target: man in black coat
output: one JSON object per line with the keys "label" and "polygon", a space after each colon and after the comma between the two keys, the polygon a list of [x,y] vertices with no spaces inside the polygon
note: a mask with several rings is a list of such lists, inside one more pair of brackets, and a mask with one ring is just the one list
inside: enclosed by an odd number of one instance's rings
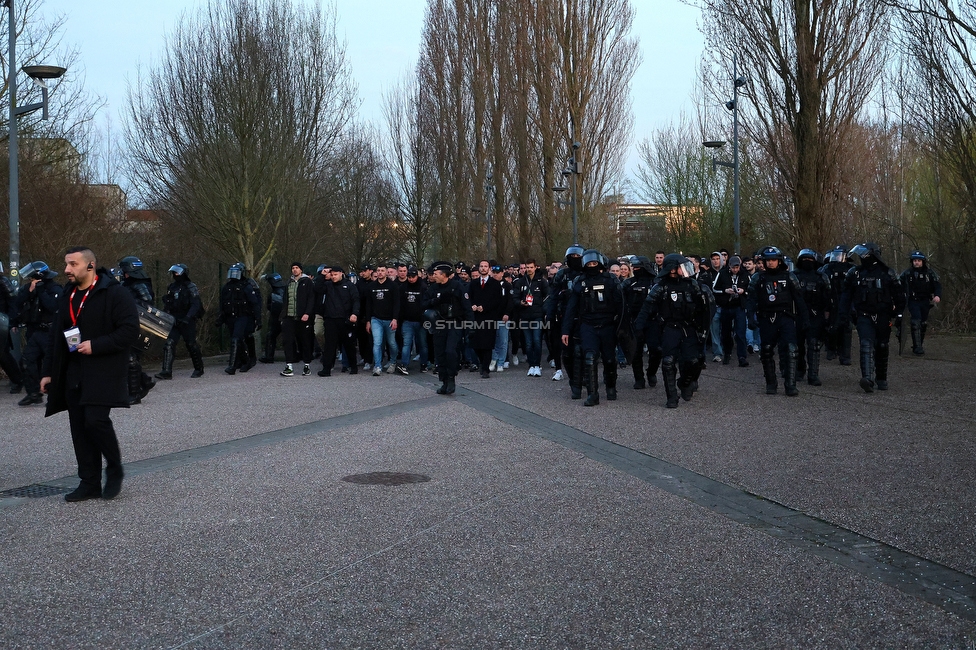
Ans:
{"label": "man in black coat", "polygon": [[[41,390],[48,394],[46,417],[67,410],[81,484],[64,498],[67,502],[74,502],[100,497],[111,499],[118,495],[122,485],[123,473],[119,445],[110,416],[110,408],[129,406],[128,383],[129,350],[137,341],[140,327],[136,304],[132,295],[103,268],[96,269],[96,260],[92,251],[84,246],[67,250],[65,274],[69,281],[59,300],[59,310],[50,333],[42,374]],[[106,482],[103,490],[101,482],[102,456],[106,462]]]}
{"label": "man in black coat", "polygon": [[354,330],[361,309],[358,289],[346,276],[343,268],[337,265],[331,267],[329,281],[318,281],[317,292],[319,296],[318,313],[323,316],[324,340],[321,359],[323,367],[317,376],[330,377],[335,363],[337,350],[341,349],[345,353],[349,366],[349,374],[357,374],[358,368],[355,343]]}
{"label": "man in black coat", "polygon": [[481,260],[479,264],[479,279],[470,281],[469,290],[469,297],[474,316],[474,326],[470,334],[470,343],[478,358],[481,378],[490,378],[489,368],[493,349],[495,345],[497,323],[507,315],[508,300],[503,285],[498,281],[491,277],[491,266],[488,260]]}

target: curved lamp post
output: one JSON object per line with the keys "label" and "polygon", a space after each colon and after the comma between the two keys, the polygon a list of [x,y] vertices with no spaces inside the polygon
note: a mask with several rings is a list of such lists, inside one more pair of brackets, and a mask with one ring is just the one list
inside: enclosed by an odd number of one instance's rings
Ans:
{"label": "curved lamp post", "polygon": [[[733,55],[733,98],[724,105],[733,113],[733,158],[732,162],[720,160],[713,156],[713,174],[719,164],[733,169],[733,210],[735,241],[734,254],[741,254],[740,212],[739,207],[740,193],[739,170],[738,139],[738,89],[747,83],[746,79],[737,75],[737,57]],[[715,149],[725,146],[725,141],[712,140],[703,142],[703,147]]]}

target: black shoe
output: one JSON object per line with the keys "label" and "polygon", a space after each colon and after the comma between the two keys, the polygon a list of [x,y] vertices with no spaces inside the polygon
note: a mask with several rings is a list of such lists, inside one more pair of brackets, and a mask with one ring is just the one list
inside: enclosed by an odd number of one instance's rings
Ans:
{"label": "black shoe", "polygon": [[885,391],[888,390],[888,384],[887,380],[877,380],[876,385],[877,390],[881,391]]}
{"label": "black shoe", "polygon": [[645,389],[646,385],[644,380],[635,380],[633,387],[633,389],[638,390],[640,390]]}
{"label": "black shoe", "polygon": [[649,387],[653,388],[657,386],[657,379],[656,375],[649,375],[647,379],[647,380]]}
{"label": "black shoe", "polygon": [[489,379],[490,377],[490,372],[486,370],[482,370],[484,371],[481,371],[480,376],[482,379]]}
{"label": "black shoe", "polygon": [[274,359],[269,357],[263,356],[258,359],[259,362],[263,364],[269,364],[274,363]]}
{"label": "black shoe", "polygon": [[681,398],[685,401],[690,401],[694,395],[694,391],[691,384],[686,387],[680,388],[680,392]]}
{"label": "black shoe", "polygon": [[[407,367],[401,364],[397,364],[395,368],[397,372],[398,372],[403,375],[408,376],[409,374]],[[482,375],[484,378],[484,373]]]}
{"label": "black shoe", "polygon": [[26,406],[43,403],[43,395],[39,394],[28,394],[18,402],[18,406]]}
{"label": "black shoe", "polygon": [[582,393],[581,389],[571,385],[571,399],[577,400],[582,398]]}
{"label": "black shoe", "polygon": [[172,374],[168,373],[163,373],[162,372],[155,374],[155,379],[167,380],[172,380]]}
{"label": "black shoe", "polygon": [[811,377],[809,375],[807,380],[809,385],[816,386],[821,386],[822,382],[818,376],[815,376]]}
{"label": "black shoe", "polygon": [[447,394],[447,384],[445,381],[436,391],[437,394],[443,395]]}
{"label": "black shoe", "polygon": [[358,366],[351,366],[348,370],[348,371],[350,375],[354,375],[358,374]]}
{"label": "black shoe", "polygon": [[874,389],[874,382],[867,378],[861,378],[859,382],[860,387],[867,393],[872,393]]}
{"label": "black shoe", "polygon": [[99,498],[103,495],[100,487],[98,488],[82,483],[74,491],[64,495],[64,500],[70,503],[83,501],[91,499]]}
{"label": "black shoe", "polygon": [[120,492],[124,475],[120,475],[113,477],[106,478],[106,482],[101,494],[101,497],[106,500],[113,500]]}
{"label": "black shoe", "polygon": [[203,376],[204,372],[203,370],[193,370],[195,371],[191,374],[190,378],[198,378]]}
{"label": "black shoe", "polygon": [[748,367],[751,365],[750,364],[746,357],[740,357],[739,359],[738,366],[741,367]]}
{"label": "black shoe", "polygon": [[147,381],[143,381],[142,386],[142,391],[139,396],[139,399],[145,398],[151,390],[155,387],[156,383],[154,380],[150,379]]}
{"label": "black shoe", "polygon": [[727,353],[723,355],[722,362],[723,365],[729,365],[730,363],[731,357],[731,353]]}
{"label": "black shoe", "polygon": [[590,406],[599,405],[599,395],[596,391],[592,393],[589,393],[585,401],[584,402],[584,406]]}
{"label": "black shoe", "polygon": [[840,359],[840,362],[839,362],[841,366],[850,366],[851,364],[851,359],[847,358],[849,359]]}
{"label": "black shoe", "polygon": [[128,402],[129,406],[137,405],[141,403],[141,397],[139,396],[130,396]]}
{"label": "black shoe", "polygon": [[607,401],[614,401],[617,399],[617,395],[615,387],[613,388],[607,387],[606,390]]}
{"label": "black shoe", "polygon": [[9,394],[19,394],[22,389],[22,384],[18,383],[11,383],[9,389]]}
{"label": "black shoe", "polygon": [[237,370],[235,369],[237,368],[230,367],[226,367],[224,370],[225,373],[229,375],[235,375]]}
{"label": "black shoe", "polygon": [[317,375],[320,377],[331,377],[331,370],[327,370],[323,369],[319,371],[318,370]]}
{"label": "black shoe", "polygon": [[785,386],[785,392],[786,396],[793,397],[799,395],[799,391],[795,385]]}
{"label": "black shoe", "polygon": [[455,380],[452,378],[447,381],[446,386],[446,390],[445,394],[449,395],[454,394],[456,389]]}
{"label": "black shoe", "polygon": [[777,394],[777,390],[778,390],[777,384],[767,384],[766,387],[765,391],[767,395],[773,395]]}
{"label": "black shoe", "polygon": [[349,367],[343,366],[341,370],[342,373],[348,373],[349,371]]}

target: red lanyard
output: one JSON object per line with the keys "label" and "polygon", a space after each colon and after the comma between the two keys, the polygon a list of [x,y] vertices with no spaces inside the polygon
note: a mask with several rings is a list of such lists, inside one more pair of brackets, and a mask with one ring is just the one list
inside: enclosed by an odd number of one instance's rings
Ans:
{"label": "red lanyard", "polygon": [[86,291],[82,299],[76,315],[73,306],[73,301],[75,294],[77,291],[77,287],[73,290],[69,299],[69,314],[72,322],[72,326],[77,326],[77,319],[80,315],[91,290],[97,282],[97,274],[94,278],[92,283]]}

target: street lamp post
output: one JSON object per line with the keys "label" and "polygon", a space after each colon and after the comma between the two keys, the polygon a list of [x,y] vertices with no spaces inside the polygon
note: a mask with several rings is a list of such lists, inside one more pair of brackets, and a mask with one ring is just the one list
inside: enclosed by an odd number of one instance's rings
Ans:
{"label": "street lamp post", "polygon": [[9,39],[8,54],[9,68],[8,79],[9,93],[8,142],[9,164],[9,257],[10,277],[15,285],[19,284],[20,249],[19,194],[19,146],[17,117],[41,109],[43,119],[48,119],[48,93],[47,80],[60,78],[66,71],[64,67],[44,65],[26,66],[23,69],[42,90],[42,101],[20,107],[16,105],[17,86],[15,0],[0,0],[0,4],[8,8],[8,20]]}
{"label": "street lamp post", "polygon": [[[572,208],[572,215],[573,245],[578,244],[578,224],[577,179],[579,172],[579,167],[577,157],[577,152],[581,147],[581,143],[574,141],[572,145],[572,152],[571,157],[567,160],[567,164],[562,173],[564,180],[572,176],[571,197],[568,203]],[[560,193],[566,191],[567,188],[563,185],[559,185],[552,188],[553,192]],[[557,197],[556,203],[562,205],[567,203]]]}
{"label": "street lamp post", "polygon": [[[487,227],[486,258],[491,259],[492,242],[491,238],[492,224],[491,220],[493,207],[496,197],[496,191],[492,182],[493,178],[492,174],[489,172],[486,177],[485,192],[485,199],[486,205],[484,210],[485,214],[484,220]],[[482,213],[482,208],[478,206],[473,206],[470,211],[475,214]],[[479,224],[482,220],[478,218],[476,220]]]}
{"label": "street lamp post", "polygon": [[[738,76],[737,67],[737,56],[733,55],[733,98],[724,105],[733,113],[733,162],[719,160],[713,156],[713,173],[719,164],[733,169],[733,210],[735,241],[735,254],[741,254],[741,242],[740,211],[739,207],[740,199],[739,154],[738,145],[738,89],[747,83],[746,79]],[[711,140],[702,143],[706,148],[720,148],[726,145],[724,141]]]}

